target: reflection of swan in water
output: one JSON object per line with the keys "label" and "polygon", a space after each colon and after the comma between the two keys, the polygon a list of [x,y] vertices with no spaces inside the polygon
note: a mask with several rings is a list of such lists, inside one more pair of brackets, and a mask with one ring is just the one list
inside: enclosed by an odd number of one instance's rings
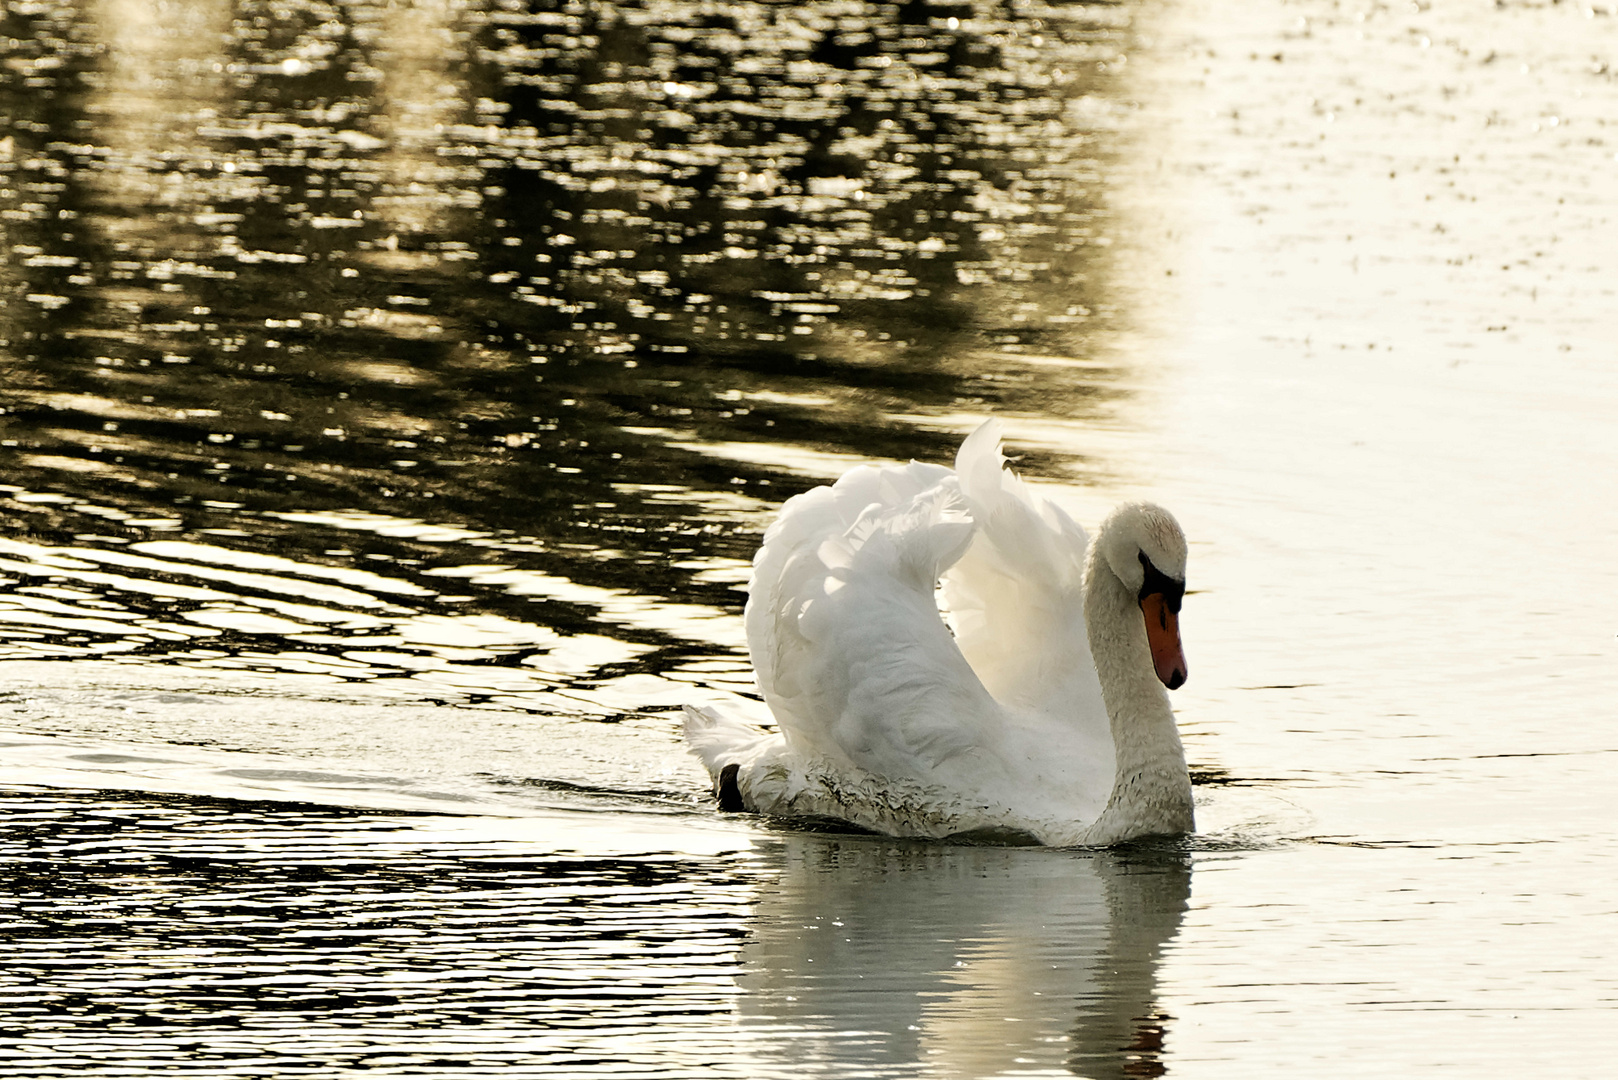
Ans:
{"label": "reflection of swan in water", "polygon": [[945,846],[869,837],[787,834],[780,878],[759,895],[738,978],[741,1044],[760,1056],[759,1066],[796,1065],[801,1072],[831,1075],[914,1075],[976,1077],[1067,1069],[1095,1080],[1158,1075],[1164,1019],[1155,1005],[1156,968],[1162,949],[1177,932],[1190,892],[1190,861],[1180,853],[1143,851],[1059,852],[1036,848]]}
{"label": "reflection of swan in water", "polygon": [[[780,731],[766,735],[747,718],[713,706],[687,709],[687,737],[712,774],[723,806],[775,814],[838,818],[887,834],[938,837],[977,831],[1015,831],[1052,845],[1098,845],[1192,829],[1192,794],[1179,735],[1164,687],[1179,687],[1186,669],[1176,622],[1184,589],[1186,542],[1174,518],[1151,504],[1126,504],[1109,515],[1092,546],[1081,527],[1003,468],[997,423],[989,421],[962,443],[954,470],[934,465],[852,469],[835,484],[789,499],[755,560],[746,618],[749,647],[760,688]],[[934,590],[941,580],[950,623],[941,618]]]}

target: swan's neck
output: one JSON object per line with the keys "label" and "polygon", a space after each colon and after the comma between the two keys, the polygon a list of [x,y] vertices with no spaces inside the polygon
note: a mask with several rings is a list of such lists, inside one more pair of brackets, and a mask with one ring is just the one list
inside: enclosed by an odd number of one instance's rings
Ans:
{"label": "swan's neck", "polygon": [[1100,543],[1093,543],[1087,559],[1084,602],[1088,637],[1108,714],[1116,757],[1116,776],[1110,798],[1098,821],[1087,830],[1085,843],[1108,844],[1139,836],[1180,834],[1193,830],[1192,793],[1181,740],[1165,688],[1156,677],[1138,598],[1127,589],[1100,554]]}

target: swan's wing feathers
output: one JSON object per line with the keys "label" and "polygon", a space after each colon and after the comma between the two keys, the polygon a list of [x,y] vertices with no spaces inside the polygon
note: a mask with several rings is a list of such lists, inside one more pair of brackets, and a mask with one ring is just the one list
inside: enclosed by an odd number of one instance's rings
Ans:
{"label": "swan's wing feathers", "polygon": [[[1099,696],[1082,615],[1083,570],[1088,540],[1083,529],[1063,510],[1032,492],[1023,480],[1004,467],[998,422],[990,420],[967,438],[956,457],[963,495],[979,528],[973,544],[943,577],[945,603],[961,649],[992,694],[1007,702],[1047,712],[1065,699],[1064,714]],[[1105,715],[1098,709],[1081,711],[1088,715]]]}
{"label": "swan's wing feathers", "polygon": [[1018,575],[1061,589],[1080,589],[1088,539],[1083,529],[1061,508],[1034,493],[1022,479],[1004,465],[999,421],[991,420],[984,423],[965,440],[957,453],[956,468],[962,491],[986,539],[1007,561],[1013,560]]}
{"label": "swan's wing feathers", "polygon": [[950,470],[914,463],[910,466],[854,470],[835,485],[789,500],[756,559],[747,614],[749,644],[761,688],[789,743],[801,752],[853,765],[879,775],[918,777],[980,742],[987,720],[998,709],[956,647],[936,608],[934,589],[937,578],[971,545],[976,529]]}
{"label": "swan's wing feathers", "polygon": [[754,557],[745,622],[753,664],[761,688],[781,687],[783,692],[796,693],[791,684],[802,678],[805,642],[795,624],[806,603],[821,591],[818,584],[830,570],[845,568],[856,546],[847,535],[874,503],[908,501],[949,477],[949,469],[914,463],[906,467],[856,467],[831,486],[818,487],[788,499]]}

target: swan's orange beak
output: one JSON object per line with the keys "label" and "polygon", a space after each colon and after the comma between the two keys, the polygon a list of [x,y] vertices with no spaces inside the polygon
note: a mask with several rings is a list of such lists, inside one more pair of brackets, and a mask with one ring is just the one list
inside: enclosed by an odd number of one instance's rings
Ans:
{"label": "swan's orange beak", "polygon": [[1170,689],[1178,689],[1187,679],[1188,669],[1179,634],[1177,613],[1169,609],[1165,597],[1158,592],[1143,597],[1140,601],[1155,671],[1160,680]]}

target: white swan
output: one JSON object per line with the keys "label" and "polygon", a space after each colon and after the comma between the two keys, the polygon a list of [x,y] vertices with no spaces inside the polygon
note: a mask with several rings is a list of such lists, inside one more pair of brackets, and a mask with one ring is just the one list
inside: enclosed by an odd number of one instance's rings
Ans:
{"label": "white swan", "polygon": [[1174,517],[1151,503],[1125,503],[1108,516],[1091,546],[1082,528],[1003,467],[998,423],[990,420],[964,440],[953,470],[929,464],[853,469],[836,482],[789,499],[756,555],[745,619],[751,659],[776,731],[761,731],[753,718],[712,706],[686,707],[686,739],[711,773],[723,808],[776,815],[829,817],[891,835],[938,837],[980,832],[1018,832],[1050,846],[1113,844],[1141,836],[1186,833],[1193,828],[1192,792],[1180,738],[1164,686],[1177,689],[1187,675],[1176,622],[1184,589],[1186,543]]}

